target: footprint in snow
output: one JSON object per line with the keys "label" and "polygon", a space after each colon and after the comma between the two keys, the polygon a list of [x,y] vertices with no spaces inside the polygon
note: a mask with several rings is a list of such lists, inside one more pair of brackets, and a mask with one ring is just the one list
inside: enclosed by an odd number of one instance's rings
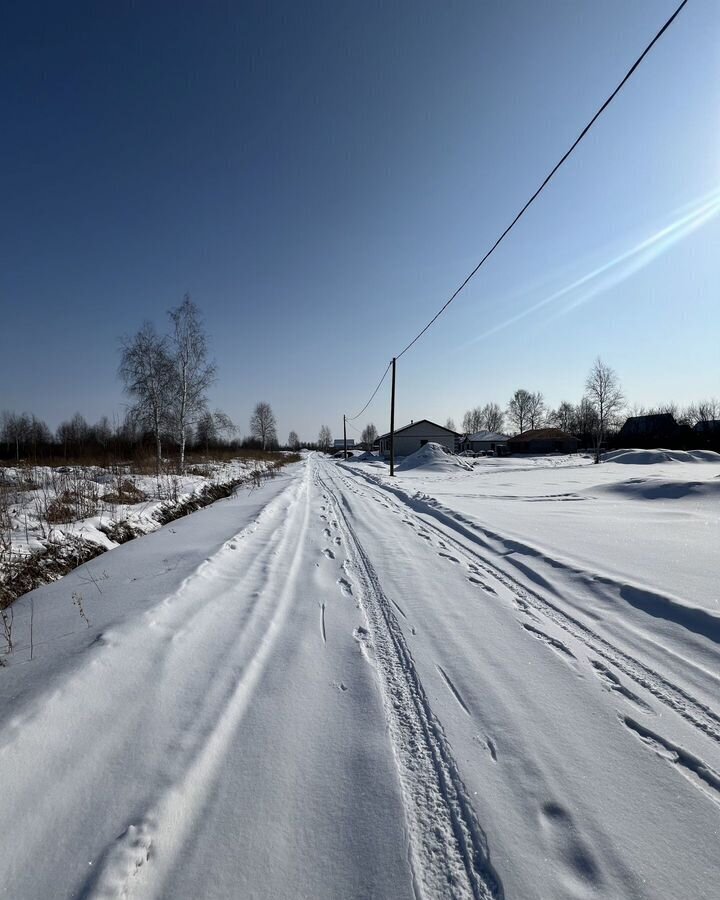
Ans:
{"label": "footprint in snow", "polygon": [[438,555],[451,561],[454,563],[459,564],[460,560],[450,554],[442,552],[441,551]]}
{"label": "footprint in snow", "polygon": [[580,832],[568,811],[558,803],[551,801],[542,806],[539,816],[542,830],[556,855],[579,882],[586,886],[599,885],[602,881],[602,875],[590,849],[580,837]]}
{"label": "footprint in snow", "polygon": [[335,555],[332,550],[328,548],[324,548],[322,552],[328,559],[335,559]]}

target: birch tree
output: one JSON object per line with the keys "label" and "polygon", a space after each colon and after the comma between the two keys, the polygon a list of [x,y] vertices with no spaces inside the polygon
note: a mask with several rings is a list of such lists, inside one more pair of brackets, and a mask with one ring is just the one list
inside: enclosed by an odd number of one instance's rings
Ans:
{"label": "birch tree", "polygon": [[608,428],[625,403],[618,376],[614,370],[598,357],[597,358],[586,381],[586,396],[594,410],[596,417],[593,433],[595,448],[595,464],[599,463],[602,444]]}
{"label": "birch tree", "polygon": [[180,305],[169,312],[172,328],[170,342],[175,378],[172,409],[174,430],[180,449],[180,471],[184,472],[187,435],[207,409],[207,391],[216,379],[216,365],[208,359],[207,341],[197,305],[186,295]]}
{"label": "birch tree", "polygon": [[318,448],[324,451],[328,451],[332,443],[332,436],[329,426],[323,425],[320,429],[318,439]]}
{"label": "birch tree", "polygon": [[276,420],[269,403],[263,401],[257,403],[250,420],[250,428],[252,436],[261,442],[262,449],[265,450],[270,446],[277,441]]}
{"label": "birch tree", "polygon": [[156,470],[159,475],[162,459],[162,436],[171,422],[171,408],[173,400],[173,385],[175,366],[170,354],[167,339],[158,335],[152,323],[146,322],[133,338],[125,340],[122,347],[119,373],[124,385],[124,390],[135,401],[130,411],[133,419],[151,430],[155,440],[156,456]]}
{"label": "birch tree", "polygon": [[373,423],[368,423],[362,432],[361,437],[362,442],[366,445],[368,450],[372,450],[372,446],[377,438],[377,429]]}

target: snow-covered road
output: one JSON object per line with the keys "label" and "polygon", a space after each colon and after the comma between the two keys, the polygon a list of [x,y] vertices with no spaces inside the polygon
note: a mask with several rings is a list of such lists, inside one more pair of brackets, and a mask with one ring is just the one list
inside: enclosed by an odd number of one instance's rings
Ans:
{"label": "snow-covered road", "polygon": [[[10,898],[358,898],[449,897],[563,900],[567,898],[714,898],[720,881],[720,720],[717,617],[700,610],[680,620],[630,604],[626,616],[603,613],[607,580],[583,580],[574,569],[518,556],[499,536],[399,480],[391,486],[368,467],[344,465],[312,455],[260,490],[224,501],[94,561],[15,604],[15,650],[0,677],[0,819],[3,823],[0,888]],[[29,660],[31,598],[33,614],[33,660]]]}

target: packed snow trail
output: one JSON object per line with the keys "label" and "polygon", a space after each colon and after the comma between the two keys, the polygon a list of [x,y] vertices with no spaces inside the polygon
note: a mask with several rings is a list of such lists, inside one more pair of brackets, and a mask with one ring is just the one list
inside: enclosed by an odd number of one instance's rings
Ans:
{"label": "packed snow trail", "polygon": [[[274,483],[215,505],[110,553],[57,583],[23,598],[16,607],[16,650],[0,677],[0,814],[5,825],[0,867],[0,891],[11,898],[433,898],[712,898],[720,875],[716,850],[720,813],[720,749],[713,732],[718,707],[641,654],[643,642],[621,645],[597,623],[580,622],[563,604],[561,575],[551,591],[513,570],[494,544],[439,509],[331,461],[312,455]],[[35,652],[30,662],[27,630],[33,599]],[[72,601],[82,593],[83,619]]]}

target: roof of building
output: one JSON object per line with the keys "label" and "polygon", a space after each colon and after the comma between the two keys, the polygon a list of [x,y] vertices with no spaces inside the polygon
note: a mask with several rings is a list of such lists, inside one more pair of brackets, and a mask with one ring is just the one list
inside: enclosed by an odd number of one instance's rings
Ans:
{"label": "roof of building", "polygon": [[674,429],[678,426],[672,413],[654,413],[628,417],[621,429],[626,431],[639,430],[646,431],[654,429],[660,430],[670,428]]}
{"label": "roof of building", "polygon": [[712,420],[702,420],[696,423],[694,427],[694,431],[699,432],[711,432],[720,431],[720,419],[714,419]]}
{"label": "roof of building", "polygon": [[514,443],[528,443],[534,440],[577,440],[573,436],[562,430],[557,428],[542,428],[540,429],[528,430],[514,437],[509,438],[509,442]]}
{"label": "roof of building", "polygon": [[473,442],[501,442],[509,440],[508,436],[500,433],[485,431],[481,431],[474,434],[465,436],[462,440]]}
{"label": "roof of building", "polygon": [[[426,423],[442,430],[454,436],[458,436],[459,433],[426,419],[420,419],[400,428],[396,428],[394,432],[396,435],[420,424]],[[390,431],[384,434],[379,436],[378,440],[385,438],[390,436]]]}

